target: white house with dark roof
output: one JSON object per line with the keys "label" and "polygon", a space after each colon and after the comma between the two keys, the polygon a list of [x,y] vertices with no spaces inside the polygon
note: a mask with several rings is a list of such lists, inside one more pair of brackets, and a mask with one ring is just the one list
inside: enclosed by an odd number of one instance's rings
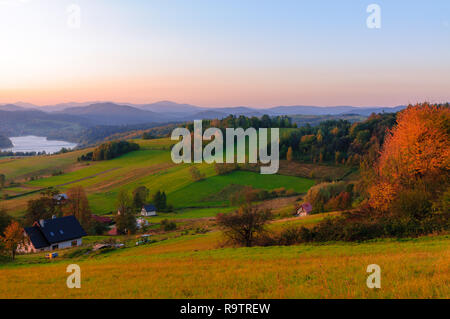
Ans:
{"label": "white house with dark roof", "polygon": [[18,248],[18,252],[22,252],[26,253],[33,252],[48,251],[79,246],[82,244],[82,237],[86,236],[86,233],[78,221],[74,216],[65,216],[65,217],[42,220],[34,223],[32,227],[27,227],[24,229],[27,240],[27,244]]}
{"label": "white house with dark roof", "polygon": [[150,216],[157,216],[156,211],[156,207],[154,205],[150,204],[148,205],[144,205],[141,211],[141,216],[149,217]]}

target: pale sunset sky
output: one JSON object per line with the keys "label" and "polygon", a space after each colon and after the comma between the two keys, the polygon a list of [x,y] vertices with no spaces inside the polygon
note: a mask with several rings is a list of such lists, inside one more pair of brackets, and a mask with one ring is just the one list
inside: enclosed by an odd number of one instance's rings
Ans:
{"label": "pale sunset sky", "polygon": [[[278,105],[320,105],[391,106],[422,101],[439,102],[450,101],[450,1],[378,0],[329,0],[145,0],[0,0],[0,103],[26,102],[42,105],[74,101],[108,101],[138,103],[149,103],[166,100],[203,106],[238,106],[266,107]],[[368,4],[377,3],[381,9],[381,29],[369,29],[366,24]],[[81,8],[79,28],[70,27],[73,16],[68,8],[73,3]]]}

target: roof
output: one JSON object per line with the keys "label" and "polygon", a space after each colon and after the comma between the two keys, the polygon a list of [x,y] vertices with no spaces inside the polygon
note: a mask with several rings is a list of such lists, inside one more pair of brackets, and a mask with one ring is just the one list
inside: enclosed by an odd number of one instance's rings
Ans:
{"label": "roof", "polygon": [[31,226],[33,227],[28,227],[24,228],[25,231],[33,245],[36,249],[40,249],[41,248],[50,246],[50,244],[46,239],[41,231],[40,231],[38,226]]}
{"label": "roof", "polygon": [[63,193],[55,195],[54,194],[53,199],[60,201],[63,200],[67,200],[68,198],[67,194]]}
{"label": "roof", "polygon": [[301,205],[301,209],[302,208],[308,213],[310,213],[312,210],[312,205],[308,202],[304,203]]}
{"label": "roof", "polygon": [[91,217],[96,221],[101,223],[105,223],[109,224],[114,222],[113,221],[111,218],[103,216],[100,216],[92,214]]}
{"label": "roof", "polygon": [[144,205],[143,208],[144,209],[147,211],[156,211],[156,207],[154,205],[150,204],[146,205]]}
{"label": "roof", "polygon": [[79,238],[87,235],[83,228],[75,217],[71,215],[59,218],[48,219],[42,221],[42,225],[40,222],[35,222],[33,226],[25,228],[25,231],[36,249],[49,246],[49,245]]}

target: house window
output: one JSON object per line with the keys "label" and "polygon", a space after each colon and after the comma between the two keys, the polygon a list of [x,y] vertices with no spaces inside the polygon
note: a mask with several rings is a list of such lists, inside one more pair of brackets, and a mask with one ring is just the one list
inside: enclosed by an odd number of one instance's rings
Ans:
{"label": "house window", "polygon": [[52,250],[58,249],[59,246],[57,244],[52,246]]}
{"label": "house window", "polygon": [[63,234],[64,233],[63,230],[59,230],[60,234]]}
{"label": "house window", "polygon": [[71,242],[71,246],[73,247],[78,246],[78,244],[77,240],[75,240]]}
{"label": "house window", "polygon": [[54,236],[54,233],[52,232],[49,233],[51,234],[49,235]]}

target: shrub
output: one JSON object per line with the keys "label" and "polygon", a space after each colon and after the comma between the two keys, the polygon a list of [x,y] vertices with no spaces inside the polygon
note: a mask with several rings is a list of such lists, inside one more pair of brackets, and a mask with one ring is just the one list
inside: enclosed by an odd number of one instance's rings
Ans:
{"label": "shrub", "polygon": [[[338,196],[342,193],[346,192],[348,186],[343,182],[325,182],[314,186],[309,189],[305,197],[305,201],[310,202],[313,207],[313,213],[319,213],[323,212],[327,210],[326,204],[333,198]],[[352,200],[345,198],[339,197],[341,198],[336,199],[334,203],[332,201],[331,206],[336,206],[339,202],[343,202],[340,204],[343,205],[345,201]],[[348,195],[342,195],[346,197]]]}
{"label": "shrub", "polygon": [[200,171],[196,166],[192,166],[190,169],[190,171],[193,181],[200,181],[205,179],[205,174],[201,173]]}
{"label": "shrub", "polygon": [[172,222],[167,219],[165,219],[161,221],[161,226],[164,231],[171,231],[176,229],[177,227],[175,222]]}

